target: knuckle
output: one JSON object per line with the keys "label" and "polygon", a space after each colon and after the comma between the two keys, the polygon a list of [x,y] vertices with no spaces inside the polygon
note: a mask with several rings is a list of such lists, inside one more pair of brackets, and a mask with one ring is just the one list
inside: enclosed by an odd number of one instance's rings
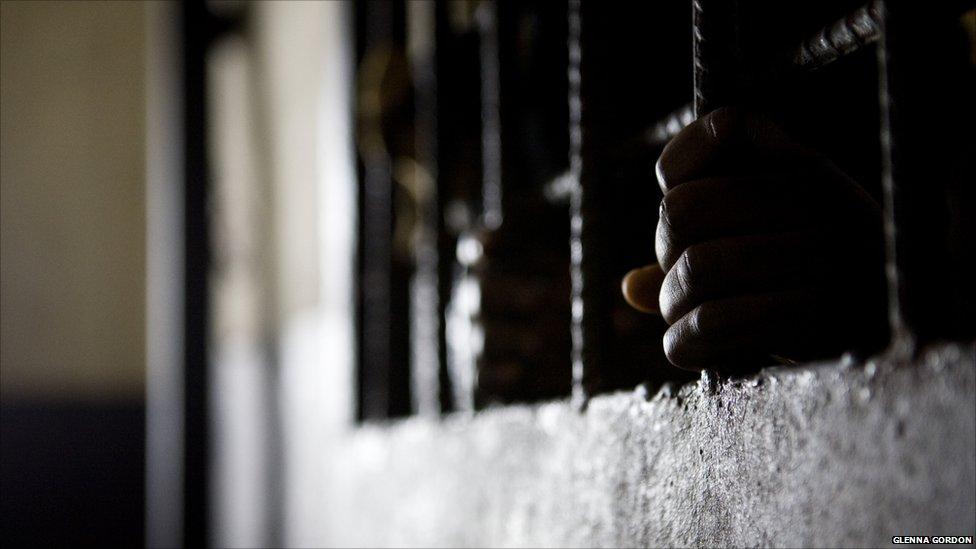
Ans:
{"label": "knuckle", "polygon": [[670,228],[672,216],[672,211],[675,206],[674,193],[666,193],[662,199],[659,206],[659,224]]}
{"label": "knuckle", "polygon": [[693,302],[695,289],[691,279],[691,272],[687,264],[687,253],[683,252],[675,264],[674,268],[671,270],[672,278],[672,283],[669,288],[668,314],[675,320],[679,318],[686,312],[691,302]]}
{"label": "knuckle", "polygon": [[682,185],[666,193],[662,199],[659,214],[659,221],[663,223],[670,232],[680,234],[687,231],[686,227],[696,219],[695,200],[696,196],[695,189],[687,185]]}
{"label": "knuckle", "polygon": [[689,313],[689,321],[696,333],[701,334],[706,334],[713,331],[720,316],[720,312],[717,306],[712,302],[704,302]]}
{"label": "knuckle", "polygon": [[681,331],[680,327],[673,326],[665,332],[663,339],[663,347],[666,358],[673,364],[677,366],[683,366],[685,357],[684,348],[686,336]]}
{"label": "knuckle", "polygon": [[665,332],[663,340],[664,353],[669,362],[681,369],[696,370],[696,348],[700,343],[698,336],[691,328],[685,319],[683,319],[672,326]]}
{"label": "knuckle", "polygon": [[669,324],[673,324],[692,309],[702,299],[704,290],[703,286],[705,279],[700,266],[706,262],[704,248],[699,245],[694,245],[683,250],[666,276],[661,288],[660,301],[662,315]]}
{"label": "knuckle", "polygon": [[659,262],[666,270],[670,268],[674,245],[674,233],[668,212],[668,207],[663,199],[661,205],[658,223],[655,233],[655,252]]}
{"label": "knuckle", "polygon": [[679,274],[687,294],[694,276],[697,275],[702,261],[702,251],[699,245],[691,245],[682,252],[677,264],[680,268]]}
{"label": "knuckle", "polygon": [[680,201],[674,198],[673,192],[665,196],[661,203],[660,214],[655,236],[655,250],[659,261],[666,270],[671,268],[676,260],[681,248],[678,244],[681,240],[682,230],[675,222],[683,217],[680,212],[674,211],[680,209]]}
{"label": "knuckle", "polygon": [[659,264],[667,271],[669,264],[666,258],[670,257],[670,250],[672,246],[671,241],[670,232],[665,224],[659,221],[657,229],[655,233],[655,253],[658,259]]}
{"label": "knuckle", "polygon": [[699,284],[704,283],[721,274],[717,272],[716,265],[722,263],[719,250],[714,246],[708,243],[695,243],[684,249],[678,261],[684,281],[689,288],[693,288]]}
{"label": "knuckle", "polygon": [[677,276],[676,270],[672,269],[666,276],[659,295],[659,303],[662,316],[667,323],[671,325],[675,324],[681,317],[679,304],[681,300],[682,287],[680,282],[676,280]]}

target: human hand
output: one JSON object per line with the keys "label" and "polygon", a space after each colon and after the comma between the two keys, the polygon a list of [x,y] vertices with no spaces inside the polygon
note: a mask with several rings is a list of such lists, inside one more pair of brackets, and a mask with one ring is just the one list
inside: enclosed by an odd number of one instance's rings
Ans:
{"label": "human hand", "polygon": [[768,118],[728,107],[711,113],[684,128],[665,148],[657,164],[657,179],[664,193],[655,240],[657,263],[629,272],[622,283],[626,300],[639,311],[660,313],[670,326],[662,339],[668,360],[680,368],[696,370],[706,368],[730,372],[753,369],[772,355],[793,360],[808,360],[874,344],[883,339],[886,328],[881,211],[870,195],[823,156],[793,141]]}

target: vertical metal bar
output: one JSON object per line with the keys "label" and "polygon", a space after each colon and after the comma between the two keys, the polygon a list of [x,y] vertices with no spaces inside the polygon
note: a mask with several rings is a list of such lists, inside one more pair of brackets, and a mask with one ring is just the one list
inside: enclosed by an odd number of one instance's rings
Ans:
{"label": "vertical metal bar", "polygon": [[569,56],[568,64],[569,86],[569,176],[571,184],[569,199],[569,218],[570,279],[572,291],[572,322],[571,326],[573,343],[572,363],[573,385],[572,401],[581,407],[586,400],[586,391],[583,384],[583,249],[582,229],[583,223],[580,204],[580,175],[583,170],[583,101],[580,90],[582,77],[581,70],[582,52],[580,48],[580,41],[582,29],[579,0],[569,0],[568,18],[569,32],[568,38]]}
{"label": "vertical metal bar", "polygon": [[356,5],[357,16],[364,40],[360,45],[362,54],[358,67],[357,102],[359,159],[362,163],[360,234],[359,248],[362,274],[360,279],[359,388],[359,419],[381,419],[409,414],[411,405],[409,360],[410,350],[409,282],[414,263],[405,248],[394,242],[395,214],[413,214],[394,207],[394,194],[409,193],[408,189],[394,187],[394,161],[410,162],[409,140],[402,139],[410,130],[406,123],[413,107],[407,103],[409,82],[403,56],[405,49],[405,3],[399,0],[394,2],[366,2]]}
{"label": "vertical metal bar", "polygon": [[738,36],[738,0],[693,0],[693,47],[694,101],[695,118],[699,117],[721,106],[733,103],[739,91],[741,78],[740,51]]}
{"label": "vertical metal bar", "polygon": [[407,42],[415,95],[414,157],[413,174],[416,195],[417,215],[414,243],[415,272],[411,284],[411,364],[412,408],[415,413],[426,416],[437,416],[440,411],[440,353],[442,328],[439,287],[439,202],[436,157],[437,135],[437,99],[435,57],[436,40],[435,15],[435,3],[413,0],[407,4],[408,31]]}
{"label": "vertical metal bar", "polygon": [[437,9],[438,106],[439,115],[438,138],[439,159],[444,169],[439,170],[438,185],[441,190],[441,213],[438,220],[440,234],[441,318],[443,322],[442,336],[441,406],[444,411],[469,412],[474,410],[474,383],[477,369],[475,310],[480,303],[477,277],[469,270],[480,258],[481,243],[474,237],[483,220],[483,181],[479,179],[482,152],[483,130],[483,82],[480,61],[483,36],[478,19],[478,7],[472,2],[437,2]]}
{"label": "vertical metal bar", "polygon": [[449,357],[448,318],[455,267],[455,236],[449,229],[447,222],[449,206],[458,170],[450,170],[457,164],[452,164],[444,172],[438,158],[445,157],[451,162],[456,151],[454,141],[460,133],[456,130],[458,110],[453,102],[455,94],[443,92],[453,92],[460,78],[452,71],[457,67],[449,62],[458,43],[457,36],[451,27],[450,14],[451,5],[443,2],[434,2],[435,15],[434,62],[435,107],[438,119],[442,117],[449,122],[443,126],[437,123],[435,156],[437,200],[436,225],[438,260],[438,344],[439,380],[438,384],[440,407],[442,414],[454,411],[454,391],[452,385]]}
{"label": "vertical metal bar", "polygon": [[[366,72],[384,70],[382,64],[389,61],[381,55],[391,55],[393,27],[392,3],[363,3],[360,12],[364,25],[365,49],[359,70],[358,95],[358,106],[361,125],[357,139],[363,164],[361,212],[360,251],[362,275],[360,281],[361,303],[361,349],[360,353],[358,414],[360,419],[379,419],[388,417],[390,395],[392,288],[392,227],[393,219],[391,159],[385,147],[379,118],[382,109],[378,75]],[[364,112],[368,108],[376,112]]]}
{"label": "vertical metal bar", "polygon": [[571,293],[572,369],[573,384],[572,399],[577,405],[583,406],[587,395],[584,385],[584,357],[583,319],[584,305],[582,292],[584,279],[582,265],[583,261],[581,195],[582,149],[581,49],[581,9],[579,0],[568,0],[568,72],[569,136],[569,171],[571,183],[570,209]]}
{"label": "vertical metal bar", "polygon": [[[965,48],[953,42],[955,17],[947,9],[909,1],[891,0],[882,3],[882,40],[879,49],[881,128],[889,313],[892,335],[890,354],[906,358],[921,349],[922,345],[940,339],[969,339],[975,335],[973,316],[973,249],[973,201],[972,180],[965,180],[976,148],[971,127],[962,121],[973,121],[971,70],[966,64]],[[942,116],[931,109],[938,104],[953,106],[953,116]]]}
{"label": "vertical metal bar", "polygon": [[361,419],[387,417],[389,397],[388,371],[391,357],[390,342],[392,337],[390,324],[391,276],[390,270],[392,211],[390,170],[388,165],[367,162],[364,172],[364,185],[362,246],[363,272],[361,283],[363,290],[363,350],[361,356],[360,381],[361,389],[359,406]]}
{"label": "vertical metal bar", "polygon": [[610,351],[610,305],[606,289],[613,287],[608,278],[607,266],[600,254],[603,249],[599,189],[594,172],[584,161],[593,154],[585,139],[586,117],[583,101],[584,94],[582,6],[580,0],[568,0],[568,49],[569,159],[572,190],[570,197],[571,326],[572,348],[573,403],[584,409],[588,399],[602,390],[605,385],[604,372],[608,365],[606,359]]}
{"label": "vertical metal bar", "polygon": [[500,105],[500,78],[497,11],[498,7],[495,2],[487,2],[478,7],[477,18],[480,37],[480,57],[482,80],[482,162],[483,166],[482,207],[482,225],[489,230],[497,229],[503,221],[503,207],[501,122]]}

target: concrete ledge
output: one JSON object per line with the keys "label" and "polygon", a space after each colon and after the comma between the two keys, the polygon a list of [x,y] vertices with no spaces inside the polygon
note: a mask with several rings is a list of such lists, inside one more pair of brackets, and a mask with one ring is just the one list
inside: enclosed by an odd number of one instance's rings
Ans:
{"label": "concrete ledge", "polygon": [[834,362],[791,369],[768,369],[755,378],[708,385],[707,380],[646,398],[639,392],[596,398],[582,415],[563,402],[485,411],[473,417],[451,417],[439,422],[415,419],[387,426],[365,426],[331,441],[319,474],[308,480],[316,500],[291,542],[307,545],[422,546],[887,546],[895,535],[973,535],[976,528],[976,350],[971,346],[942,346],[912,364]]}

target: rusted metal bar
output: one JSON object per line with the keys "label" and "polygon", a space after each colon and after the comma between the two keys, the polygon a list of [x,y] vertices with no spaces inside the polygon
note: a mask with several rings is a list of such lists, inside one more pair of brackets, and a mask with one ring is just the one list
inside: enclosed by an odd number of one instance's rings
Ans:
{"label": "rusted metal bar", "polygon": [[825,66],[840,57],[854,52],[866,45],[876,42],[879,36],[880,0],[872,1],[832,24],[822,29],[799,45],[790,57],[794,68],[812,70]]}
{"label": "rusted metal bar", "polygon": [[738,9],[738,0],[693,0],[694,109],[695,117],[701,116],[722,105],[734,103],[742,88],[741,51],[739,40]]}
{"label": "rusted metal bar", "polygon": [[[787,61],[783,66],[770,68],[770,73],[786,76],[815,70],[823,67],[844,56],[854,53],[863,47],[877,42],[879,37],[880,0],[873,0],[867,4],[820,30],[802,42],[786,57]],[[688,104],[677,109],[654,125],[646,132],[645,139],[653,147],[662,146],[695,119],[695,104]],[[695,30],[696,50],[695,73],[697,81],[716,78],[715,69],[698,65],[708,56],[709,46],[701,37],[702,29],[707,26]],[[700,0],[695,3],[696,21],[704,17]],[[705,88],[715,85],[703,83],[704,88],[696,88],[696,99],[701,94],[714,93]]]}
{"label": "rusted metal bar", "polygon": [[[880,0],[874,0],[818,31],[812,36],[801,42],[787,57],[789,63],[783,67],[773,67],[769,72],[788,75],[819,69],[870,44],[877,42],[879,34]],[[695,120],[695,104],[684,105],[662,119],[647,131],[646,140],[653,147],[659,147],[666,143],[686,126]],[[699,95],[712,93],[707,88],[716,84],[706,84],[710,77],[715,78],[715,69],[700,66],[701,60],[707,58],[709,46],[701,37],[702,28],[708,28],[706,24],[695,31],[696,49],[695,72],[696,82],[701,81],[703,88],[696,87],[696,101]],[[695,5],[696,21],[704,17],[700,0]]]}
{"label": "rusted metal bar", "polygon": [[[878,41],[879,35],[880,0],[874,0],[820,30],[796,46],[792,52],[783,58],[788,60],[783,66],[770,68],[771,73],[786,76],[812,71],[823,67],[842,57]],[[695,102],[682,106],[666,116],[644,132],[642,140],[651,148],[661,147],[695,119]],[[702,40],[701,31],[707,27],[707,23],[702,22],[695,32],[696,50],[695,75],[704,87],[696,91],[696,96],[708,93],[706,80],[717,77],[715,70],[700,64],[708,55],[709,46]],[[548,199],[556,203],[568,199],[571,179],[568,172],[551,180],[544,189]],[[698,1],[694,5],[697,20],[701,21],[704,16],[702,2]]]}
{"label": "rusted metal bar", "polygon": [[569,0],[568,7],[569,154],[571,299],[571,313],[573,400],[582,410],[590,397],[606,389],[611,382],[608,377],[610,365],[607,358],[611,354],[612,334],[609,321],[612,310],[608,288],[613,287],[606,260],[605,223],[606,208],[605,199],[606,189],[602,188],[593,162],[595,138],[587,139],[587,130],[592,127],[584,107],[587,85],[583,68],[585,55],[582,47],[584,31],[582,14],[583,8],[579,0]]}

